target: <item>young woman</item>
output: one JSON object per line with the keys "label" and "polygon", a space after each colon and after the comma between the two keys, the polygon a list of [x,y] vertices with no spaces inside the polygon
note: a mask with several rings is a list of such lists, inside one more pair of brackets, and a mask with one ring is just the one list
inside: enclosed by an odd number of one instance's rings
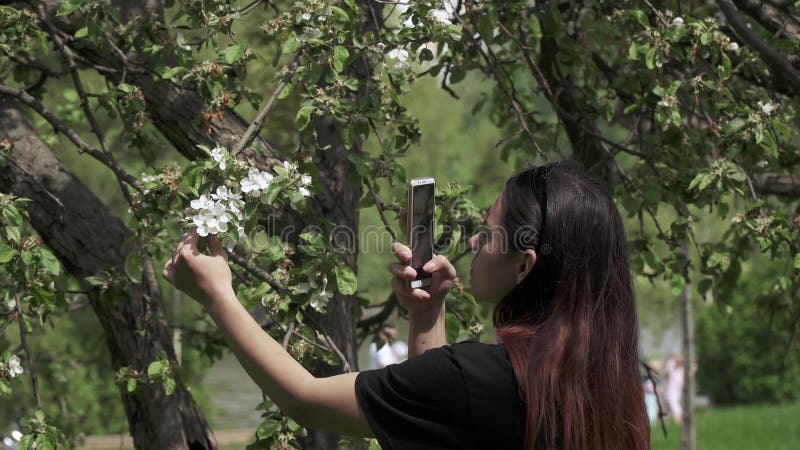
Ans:
{"label": "young woman", "polygon": [[465,342],[447,345],[445,338],[445,298],[457,273],[445,256],[437,255],[422,268],[433,275],[433,283],[425,289],[410,289],[406,281],[416,276],[409,265],[410,250],[399,242],[392,245],[399,263],[391,263],[392,287],[409,314],[409,360],[380,369],[316,379],[256,324],[234,295],[225,251],[214,238],[209,239],[210,256],[199,252],[196,232],[186,234],[163,272],[165,278],[201,303],[216,322],[239,361],[257,384],[287,415],[308,428],[336,431],[355,436],[375,436],[384,449],[551,449],[634,450],[649,449],[649,427],[638,366],[638,327],[627,243],[621,217],[607,189],[584,173],[576,162],[564,161],[526,170],[510,178],[489,212],[484,227],[469,240],[475,255],[470,272],[471,289],[475,298],[495,304],[493,319],[500,344]]}

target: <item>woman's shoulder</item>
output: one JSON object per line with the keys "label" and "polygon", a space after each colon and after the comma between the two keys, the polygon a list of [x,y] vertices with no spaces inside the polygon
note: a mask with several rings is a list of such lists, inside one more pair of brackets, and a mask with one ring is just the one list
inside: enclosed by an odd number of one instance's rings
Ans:
{"label": "woman's shoulder", "polygon": [[499,363],[505,362],[510,367],[510,361],[505,347],[502,343],[496,344],[484,343],[479,341],[471,340],[460,341],[449,345],[451,351],[456,357],[467,358],[478,358],[489,359]]}
{"label": "woman's shoulder", "polygon": [[470,383],[508,389],[516,391],[516,382],[512,365],[504,344],[492,344],[469,340],[448,345],[454,359],[460,367],[464,376]]}

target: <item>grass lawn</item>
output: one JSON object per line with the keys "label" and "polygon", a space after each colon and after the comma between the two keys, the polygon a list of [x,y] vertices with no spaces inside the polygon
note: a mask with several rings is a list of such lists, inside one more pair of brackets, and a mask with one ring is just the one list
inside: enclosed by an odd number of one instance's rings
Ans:
{"label": "grass lawn", "polygon": [[[800,450],[800,403],[792,405],[769,405],[721,407],[697,411],[697,450]],[[667,423],[667,439],[664,438],[660,426],[654,428],[651,436],[652,450],[680,450],[680,428],[672,423]],[[246,446],[246,441],[239,444],[222,445],[219,450],[243,450]],[[113,450],[124,448],[117,445]],[[103,447],[90,447],[98,450]]]}
{"label": "grass lawn", "polygon": [[[795,450],[800,449],[800,404],[776,406],[772,405],[721,407],[697,411],[696,419],[696,448],[700,450]],[[659,425],[651,431],[652,450],[680,450],[680,428],[672,423],[667,423],[667,438],[665,439]]]}

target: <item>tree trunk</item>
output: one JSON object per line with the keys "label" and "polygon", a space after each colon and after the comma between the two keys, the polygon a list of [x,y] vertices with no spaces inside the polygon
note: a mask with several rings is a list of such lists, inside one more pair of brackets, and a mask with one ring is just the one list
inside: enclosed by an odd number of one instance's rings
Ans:
{"label": "tree trunk", "polygon": [[[0,174],[0,190],[33,200],[28,209],[32,225],[69,272],[79,279],[92,275],[101,276],[104,271],[115,271],[122,285],[103,291],[96,287],[86,286],[90,303],[104,329],[114,369],[129,367],[146,374],[149,363],[158,359],[159,352],[164,351],[172,364],[176,362],[170,334],[164,318],[160,288],[155,269],[149,256],[143,250],[144,268],[141,283],[130,283],[124,275],[125,254],[121,244],[132,237],[132,233],[118,218],[114,217],[95,195],[61,163],[49,147],[39,139],[36,130],[14,101],[0,100],[0,135],[12,143],[7,165]],[[130,394],[122,384],[120,390],[134,443],[139,449],[216,449],[216,441],[202,413],[181,381],[177,379],[177,386],[173,394],[167,396],[161,384],[139,383],[138,388]]]}
{"label": "tree trunk", "polygon": [[[694,450],[696,442],[695,435],[694,406],[694,373],[693,369],[694,351],[693,308],[691,292],[691,284],[687,281],[684,286],[681,299],[682,348],[684,365],[684,380],[682,404],[683,410],[681,441],[681,450]],[[687,269],[689,256],[688,245],[684,242],[681,247],[681,251],[687,260]],[[686,275],[688,281],[688,272]]]}

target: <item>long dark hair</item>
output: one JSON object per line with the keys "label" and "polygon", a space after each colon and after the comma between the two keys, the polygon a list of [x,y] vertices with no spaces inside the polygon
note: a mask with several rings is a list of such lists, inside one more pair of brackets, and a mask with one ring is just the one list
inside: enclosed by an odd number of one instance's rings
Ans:
{"label": "long dark hair", "polygon": [[[650,450],[650,430],[638,364],[638,324],[628,247],[622,219],[612,197],[602,183],[586,174],[581,165],[574,161],[561,161],[539,168],[528,169],[509,179],[503,194],[502,220],[512,250],[537,249],[537,261],[528,276],[496,305],[493,319],[499,338],[505,345],[513,365],[521,396],[527,405],[525,448],[531,450],[538,448],[574,450]],[[544,186],[546,197],[545,223],[543,228],[540,204]]]}

